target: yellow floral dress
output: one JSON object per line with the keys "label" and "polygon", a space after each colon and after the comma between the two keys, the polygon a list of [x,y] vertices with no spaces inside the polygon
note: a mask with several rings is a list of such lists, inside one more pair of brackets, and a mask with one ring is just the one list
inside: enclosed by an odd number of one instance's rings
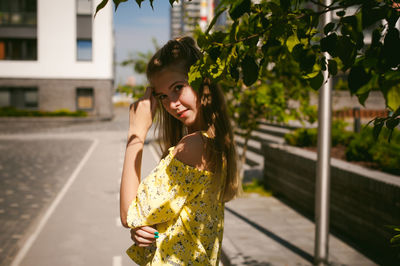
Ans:
{"label": "yellow floral dress", "polygon": [[172,152],[175,147],[169,148],[169,153],[139,186],[137,196],[130,205],[127,219],[128,225],[132,228],[149,225],[155,225],[160,237],[150,247],[139,247],[134,244],[126,251],[130,258],[140,265],[218,265],[223,234],[224,203],[218,200],[220,192],[213,191],[212,180],[214,174],[205,170],[201,170],[185,164],[174,157]]}

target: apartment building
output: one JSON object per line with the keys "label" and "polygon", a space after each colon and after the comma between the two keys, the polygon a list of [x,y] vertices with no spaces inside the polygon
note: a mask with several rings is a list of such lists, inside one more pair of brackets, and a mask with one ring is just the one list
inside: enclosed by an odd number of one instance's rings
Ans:
{"label": "apartment building", "polygon": [[[197,25],[204,31],[205,31],[214,16],[214,9],[218,6],[219,0],[193,0],[191,1],[184,1],[174,2],[174,3],[170,10],[170,31],[171,39],[181,36],[187,35],[191,36]],[[224,25],[226,22],[226,15],[224,12],[219,18],[215,26]]]}
{"label": "apartment building", "polygon": [[114,50],[112,5],[108,5],[93,19],[93,15],[97,4],[102,0],[0,0],[0,107],[10,106],[20,109],[29,109],[51,111],[66,109],[73,111],[82,110],[87,111],[89,115],[108,118],[112,116],[112,101],[114,72],[113,61]]}

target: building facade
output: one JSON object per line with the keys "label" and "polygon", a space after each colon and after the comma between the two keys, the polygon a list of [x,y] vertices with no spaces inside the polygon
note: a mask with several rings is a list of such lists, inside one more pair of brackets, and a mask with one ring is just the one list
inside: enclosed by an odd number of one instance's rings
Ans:
{"label": "building facade", "polygon": [[112,117],[112,101],[114,72],[113,61],[114,50],[112,5],[108,5],[93,18],[94,11],[100,0],[0,0],[0,107],[10,106],[19,109],[28,109],[48,111],[67,109],[71,111],[84,110],[91,116]]}
{"label": "building facade", "polygon": [[[218,7],[219,0],[193,0],[191,1],[184,1],[174,2],[170,10],[170,34],[171,39],[178,37],[187,35],[191,36],[197,25],[204,31],[205,31],[214,16],[214,10],[217,5]],[[216,28],[220,25],[225,25],[226,21],[226,15],[224,12],[219,18],[215,26]]]}

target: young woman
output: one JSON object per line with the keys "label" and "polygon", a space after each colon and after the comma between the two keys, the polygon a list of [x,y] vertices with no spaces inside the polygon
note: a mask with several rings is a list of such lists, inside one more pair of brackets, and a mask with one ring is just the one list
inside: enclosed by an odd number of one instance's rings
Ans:
{"label": "young woman", "polygon": [[[150,85],[144,96],[130,107],[130,124],[120,191],[120,212],[122,224],[131,228],[131,237],[135,243],[126,252],[138,265],[217,265],[219,260],[223,231],[224,202],[234,198],[240,188],[236,168],[236,155],[233,140],[233,136],[223,94],[217,85],[205,80],[198,92],[188,85],[188,73],[191,66],[202,56],[191,37],[185,37],[170,41],[153,56],[147,67],[147,75]],[[142,152],[146,136],[156,113],[159,115],[157,120],[159,129],[163,158],[155,169],[140,183],[140,175]]]}

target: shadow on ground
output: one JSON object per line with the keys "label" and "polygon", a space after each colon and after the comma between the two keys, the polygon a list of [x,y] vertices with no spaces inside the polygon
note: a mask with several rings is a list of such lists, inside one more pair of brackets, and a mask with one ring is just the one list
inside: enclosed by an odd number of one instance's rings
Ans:
{"label": "shadow on ground", "polygon": [[[233,210],[228,207],[225,206],[225,209],[237,217],[253,227],[259,231],[280,244],[298,255],[312,264],[314,260],[313,256],[307,252],[296,246],[272,232],[258,224],[252,221]],[[262,262],[261,264],[256,264],[260,262],[250,260],[244,265],[269,265],[271,264]]]}

